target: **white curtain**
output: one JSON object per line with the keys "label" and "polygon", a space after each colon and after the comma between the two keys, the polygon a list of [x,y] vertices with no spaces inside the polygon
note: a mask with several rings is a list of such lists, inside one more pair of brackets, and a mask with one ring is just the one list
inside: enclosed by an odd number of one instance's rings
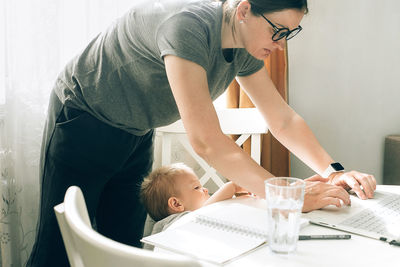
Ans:
{"label": "white curtain", "polygon": [[134,0],[0,0],[0,175],[0,266],[25,266],[34,242],[39,199],[39,182],[38,171],[40,147],[49,95],[56,77],[68,60],[80,51],[96,34],[102,30],[113,20],[127,11]]}

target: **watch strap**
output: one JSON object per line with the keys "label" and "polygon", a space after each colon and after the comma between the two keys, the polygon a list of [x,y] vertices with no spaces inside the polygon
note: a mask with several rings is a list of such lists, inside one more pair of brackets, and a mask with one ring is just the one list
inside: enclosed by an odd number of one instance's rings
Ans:
{"label": "watch strap", "polygon": [[324,178],[328,178],[332,173],[340,172],[344,172],[345,171],[343,166],[338,162],[334,162],[336,163],[331,163],[325,171],[323,172],[321,176]]}

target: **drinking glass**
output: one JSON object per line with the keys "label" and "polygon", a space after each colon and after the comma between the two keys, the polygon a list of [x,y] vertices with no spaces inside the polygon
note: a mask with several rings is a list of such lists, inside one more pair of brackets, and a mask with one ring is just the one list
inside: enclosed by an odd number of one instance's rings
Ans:
{"label": "drinking glass", "polygon": [[305,183],[302,179],[287,177],[276,177],[265,180],[266,199],[268,207],[268,244],[271,250],[276,253],[286,254],[291,253],[296,251],[300,225],[301,213],[304,201],[304,195]]}

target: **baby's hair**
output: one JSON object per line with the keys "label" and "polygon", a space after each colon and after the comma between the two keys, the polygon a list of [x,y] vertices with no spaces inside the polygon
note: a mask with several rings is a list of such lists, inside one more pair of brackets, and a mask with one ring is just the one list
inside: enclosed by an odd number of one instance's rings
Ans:
{"label": "baby's hair", "polygon": [[175,180],[174,178],[181,174],[189,172],[193,173],[192,169],[186,165],[182,163],[174,163],[174,164],[163,166],[151,172],[144,180],[141,186],[140,198],[147,211],[152,218],[156,221],[158,221],[170,215],[168,209],[168,199],[177,193],[174,189],[175,187]]}

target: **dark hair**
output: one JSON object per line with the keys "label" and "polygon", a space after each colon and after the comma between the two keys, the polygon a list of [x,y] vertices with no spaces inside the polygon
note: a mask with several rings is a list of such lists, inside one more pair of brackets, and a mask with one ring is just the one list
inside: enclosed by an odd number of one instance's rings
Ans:
{"label": "dark hair", "polygon": [[260,15],[260,14],[276,12],[281,11],[287,9],[296,9],[302,11],[306,14],[308,11],[307,0],[248,0],[251,6],[251,12],[255,15]]}
{"label": "dark hair", "polygon": [[[260,14],[276,12],[281,11],[287,9],[295,9],[303,11],[306,15],[308,13],[308,9],[307,0],[247,0],[251,6],[251,12],[255,15],[259,16]],[[226,16],[230,18],[233,14],[235,10],[238,5],[242,0],[219,0],[224,3],[226,2],[226,6],[225,10],[226,12]]]}
{"label": "dark hair", "polygon": [[[304,12],[306,15],[308,12],[307,0],[247,0],[251,6],[250,10],[253,15],[258,16],[262,14],[276,12],[281,11],[287,9],[296,9]],[[224,6],[223,11],[224,9],[225,23],[232,25],[232,31],[233,37],[235,40],[236,32],[235,24],[233,23],[235,14],[236,14],[236,9],[239,4],[242,0],[215,0],[218,2],[222,2]]]}

